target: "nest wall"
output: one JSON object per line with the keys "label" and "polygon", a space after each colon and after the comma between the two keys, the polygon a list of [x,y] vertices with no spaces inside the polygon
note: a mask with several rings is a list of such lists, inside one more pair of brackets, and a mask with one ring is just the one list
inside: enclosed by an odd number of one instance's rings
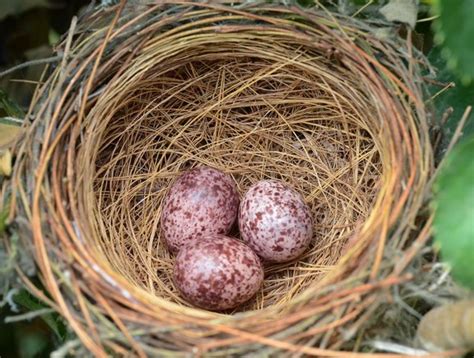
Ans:
{"label": "nest wall", "polygon": [[[64,55],[62,63],[48,74],[36,93],[28,117],[33,119],[26,136],[16,148],[17,161],[13,178],[14,197],[11,218],[25,217],[33,235],[23,239],[34,255],[47,295],[22,276],[31,291],[63,315],[86,349],[100,357],[112,351],[120,355],[185,355],[190,353],[220,356],[275,353],[343,356],[342,348],[356,349],[354,335],[364,327],[377,307],[389,300],[391,288],[412,278],[412,264],[429,233],[430,223],[416,218],[424,203],[426,182],[433,165],[420,68],[423,62],[409,44],[397,39],[379,39],[370,25],[321,9],[306,10],[267,4],[222,5],[172,1],[164,3],[131,3],[89,12],[71,26],[71,30],[57,50]],[[180,172],[198,165],[209,165],[232,175],[241,194],[256,181],[269,178],[283,180],[302,193],[315,218],[313,244],[301,259],[286,264],[266,266],[264,287],[251,302],[233,312],[214,313],[192,307],[179,297],[171,279],[173,258],[164,246],[159,227],[160,207],[167,189]]]}

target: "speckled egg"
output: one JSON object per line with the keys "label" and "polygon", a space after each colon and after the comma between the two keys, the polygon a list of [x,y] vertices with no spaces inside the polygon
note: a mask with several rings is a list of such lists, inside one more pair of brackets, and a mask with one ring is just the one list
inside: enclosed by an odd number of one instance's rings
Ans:
{"label": "speckled egg", "polygon": [[174,269],[174,281],[176,286],[187,301],[197,306],[208,310],[219,311],[234,308],[247,301],[255,295],[261,286],[264,274],[259,258],[248,246],[237,240],[221,235],[212,234],[183,246],[176,258]]}
{"label": "speckled egg", "polygon": [[233,179],[228,175],[216,169],[208,167],[197,167],[186,172],[179,177],[171,187],[164,201],[161,217],[161,229],[168,247],[173,253],[177,253],[182,246],[191,240],[198,239],[204,235],[211,234],[226,234],[231,228],[237,217],[239,202],[239,196]]}
{"label": "speckled egg", "polygon": [[312,216],[309,208],[305,203],[301,195],[292,188],[282,182],[274,180],[264,180],[253,185],[247,192],[241,202],[239,214],[239,227],[242,239],[263,259],[270,262],[284,262],[292,260],[301,255],[308,247],[312,238]]}

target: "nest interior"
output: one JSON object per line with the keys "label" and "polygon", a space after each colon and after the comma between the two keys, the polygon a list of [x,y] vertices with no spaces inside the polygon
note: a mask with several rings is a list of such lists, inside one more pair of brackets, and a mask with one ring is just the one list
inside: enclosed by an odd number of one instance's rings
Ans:
{"label": "nest interior", "polygon": [[[121,5],[87,14],[59,47],[67,56],[36,94],[29,114],[36,118],[18,149],[14,179],[17,196],[12,206],[31,223],[33,241],[31,246],[50,299],[29,283],[30,290],[66,317],[87,349],[99,355],[109,349],[123,353],[126,346],[142,355],[211,350],[217,355],[283,350],[311,354],[327,353],[341,348],[349,339],[346,331],[355,331],[382,300],[379,290],[405,280],[404,272],[427,237],[428,229],[415,236],[417,210],[423,205],[424,187],[433,165],[417,59],[410,47],[396,41],[378,39],[366,24],[330,12],[261,4],[244,4],[239,7],[171,1],[164,4]],[[172,281],[173,260],[160,235],[160,206],[171,183],[183,170],[205,164],[232,175],[241,194],[257,180],[270,178],[284,180],[303,195],[314,216],[314,238],[310,248],[298,261],[266,267],[265,285],[253,300],[227,316],[190,307],[177,293]]]}
{"label": "nest interior", "polygon": [[242,194],[252,184],[261,179],[281,179],[303,194],[314,215],[314,235],[312,247],[303,257],[292,263],[267,267],[264,286],[247,310],[285,303],[335,265],[348,238],[367,217],[374,200],[381,170],[380,155],[371,133],[378,119],[376,110],[366,96],[367,88],[342,67],[327,71],[333,60],[330,56],[315,49],[284,39],[270,43],[255,40],[216,44],[212,38],[209,42],[186,48],[167,58],[164,64],[152,64],[149,69],[129,78],[125,88],[111,101],[108,93],[101,96],[90,115],[92,121],[99,116],[103,119],[88,140],[97,144],[93,182],[96,195],[98,226],[102,229],[95,242],[112,266],[130,281],[156,295],[174,301],[183,302],[176,293],[172,280],[173,261],[160,235],[159,222],[161,202],[174,178],[188,168],[197,165],[207,165],[231,174]]}

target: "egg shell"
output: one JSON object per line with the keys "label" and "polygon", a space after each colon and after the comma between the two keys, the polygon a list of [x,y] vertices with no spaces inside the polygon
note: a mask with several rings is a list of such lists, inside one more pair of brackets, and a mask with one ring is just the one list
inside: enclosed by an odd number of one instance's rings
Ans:
{"label": "egg shell", "polygon": [[262,285],[264,275],[262,266],[259,258],[249,247],[240,241],[221,235],[216,234],[203,237],[197,241],[191,242],[182,248],[176,258],[174,269],[174,281],[176,286],[187,301],[197,306],[208,310],[219,311],[234,308],[247,301],[255,295]]}
{"label": "egg shell", "polygon": [[204,235],[215,233],[220,234],[228,233],[237,217],[239,201],[239,196],[233,179],[228,175],[216,169],[208,167],[197,167],[186,172],[179,177],[171,187],[164,201],[161,217],[161,229],[169,250],[176,254],[181,247],[189,241],[198,239]]}
{"label": "egg shell", "polygon": [[284,262],[292,260],[301,255],[308,247],[312,239],[313,225],[311,212],[300,194],[292,188],[282,182],[274,180],[263,180],[253,185],[244,196],[240,204],[239,219],[239,227],[242,239],[263,259],[270,262]]}

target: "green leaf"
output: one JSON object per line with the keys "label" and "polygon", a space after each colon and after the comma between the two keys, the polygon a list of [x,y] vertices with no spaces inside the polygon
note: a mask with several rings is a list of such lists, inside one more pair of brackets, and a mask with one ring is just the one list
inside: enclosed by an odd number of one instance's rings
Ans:
{"label": "green leaf", "polygon": [[[40,309],[48,307],[27,291],[23,289],[14,297],[14,301],[30,311],[40,310]],[[52,314],[46,314],[41,317],[48,325],[58,338],[63,339],[66,330],[64,324],[57,313]]]}
{"label": "green leaf", "polygon": [[48,41],[51,46],[53,46],[59,43],[61,36],[60,38],[60,34],[59,34],[51,28],[49,31],[48,36]]}
{"label": "green leaf", "polygon": [[0,116],[3,117],[7,116],[23,118],[25,114],[23,110],[16,103],[12,101],[6,93],[0,89]]}
{"label": "green leaf", "polygon": [[9,209],[8,204],[2,206],[0,203],[0,235],[2,235],[5,231],[7,227],[7,221],[9,214]]}
{"label": "green leaf", "polygon": [[[13,101],[9,97],[5,92],[0,89],[0,163],[7,159],[4,158],[4,149],[8,147],[22,131],[23,117],[24,119],[25,114],[21,108]],[[4,163],[0,165],[0,176],[2,171],[1,169],[5,167]]]}
{"label": "green leaf", "polygon": [[469,83],[474,77],[474,48],[473,44],[474,34],[474,22],[472,17],[474,13],[474,0],[435,0],[434,5],[435,11],[439,16],[435,24],[436,35],[435,40],[439,43],[443,44],[443,54],[448,62],[448,66],[457,72],[464,83]]}
{"label": "green leaf", "polygon": [[303,7],[310,7],[315,5],[314,0],[296,0],[297,4]]}
{"label": "green leaf", "polygon": [[[474,83],[467,85],[463,85],[448,68],[445,61],[441,55],[441,48],[435,47],[429,53],[428,58],[431,64],[438,69],[436,80],[447,84],[451,82],[455,83],[455,87],[449,89],[438,95],[434,101],[437,119],[441,119],[445,111],[451,106],[453,111],[443,129],[444,137],[441,147],[446,148],[467,106],[474,106]],[[464,141],[464,138],[468,138],[471,134],[474,135],[474,122],[472,114],[471,117],[467,122],[463,130],[463,135],[460,141]],[[441,88],[438,86],[430,86],[429,91],[431,95],[435,95]]]}
{"label": "green leaf", "polygon": [[470,138],[456,148],[446,160],[435,184],[435,214],[434,227],[435,239],[440,246],[442,259],[451,265],[453,277],[460,283],[474,290],[474,170],[474,162],[473,158],[474,148],[474,135]]}
{"label": "green leaf", "polygon": [[30,332],[26,332],[26,335],[24,332],[23,334],[20,339],[19,339],[21,343],[19,347],[20,356],[26,358],[32,358],[41,356],[41,353],[46,350],[49,343],[45,336],[43,332],[36,333]]}

